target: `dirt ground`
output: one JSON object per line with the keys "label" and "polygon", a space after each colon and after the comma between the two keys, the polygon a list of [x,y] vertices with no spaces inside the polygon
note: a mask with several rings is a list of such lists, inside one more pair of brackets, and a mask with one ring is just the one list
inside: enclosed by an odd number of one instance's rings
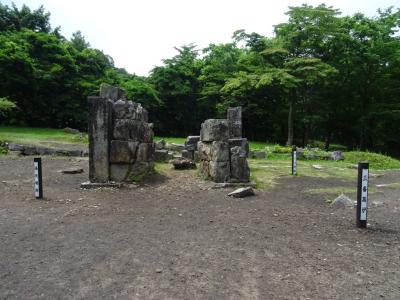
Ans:
{"label": "dirt ground", "polygon": [[[385,187],[370,195],[369,227],[361,230],[355,227],[355,208],[333,209],[324,202],[324,195],[308,193],[308,189],[341,186],[353,187],[356,183],[333,178],[282,177],[272,189],[256,191],[256,196],[242,199],[233,199],[226,196],[232,189],[209,189],[209,185],[197,178],[195,171],[170,171],[138,186],[115,189],[81,190],[79,184],[87,179],[87,159],[65,158],[43,158],[45,200],[33,200],[33,157],[13,158],[2,156],[0,160],[0,299],[382,299],[400,299],[400,189]],[[387,172],[384,176],[371,179],[370,185],[400,182],[400,172]],[[86,173],[74,175],[60,174],[59,169],[71,166],[83,166]]]}

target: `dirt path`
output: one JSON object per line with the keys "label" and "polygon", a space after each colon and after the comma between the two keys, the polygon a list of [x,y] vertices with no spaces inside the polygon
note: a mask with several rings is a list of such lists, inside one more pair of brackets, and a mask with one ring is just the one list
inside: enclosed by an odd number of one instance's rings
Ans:
{"label": "dirt path", "polygon": [[[87,159],[44,158],[45,202],[32,199],[32,157],[12,159],[2,156],[0,165],[0,299],[381,299],[400,299],[400,190],[386,187],[371,195],[371,201],[377,201],[370,209],[370,226],[366,231],[354,227],[355,209],[332,210],[324,201],[324,195],[312,194],[306,191],[313,188],[341,186],[354,186],[355,182],[307,177],[283,178],[270,190],[257,192],[256,196],[244,199],[232,199],[226,196],[229,190],[212,190],[196,177],[195,171],[171,171],[166,175],[160,175],[138,187],[120,189],[80,190],[78,185],[87,179]],[[400,173],[392,172],[371,181],[371,185],[386,183],[400,182]],[[86,173],[75,175],[63,175],[57,171],[69,166],[83,166]]]}

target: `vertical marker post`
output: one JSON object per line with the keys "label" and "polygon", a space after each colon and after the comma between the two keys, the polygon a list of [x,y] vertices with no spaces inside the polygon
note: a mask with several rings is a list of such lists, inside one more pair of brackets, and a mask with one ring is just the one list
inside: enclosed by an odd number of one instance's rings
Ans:
{"label": "vertical marker post", "polygon": [[293,146],[292,151],[292,175],[297,175],[297,151],[296,146]]}
{"label": "vertical marker post", "polygon": [[362,228],[366,228],[367,224],[368,206],[368,191],[369,169],[369,163],[361,162],[358,165],[358,176],[357,199],[357,208],[356,223],[357,227]]}
{"label": "vertical marker post", "polygon": [[42,175],[42,165],[41,158],[34,158],[34,188],[35,198],[38,199],[42,199],[43,197]]}

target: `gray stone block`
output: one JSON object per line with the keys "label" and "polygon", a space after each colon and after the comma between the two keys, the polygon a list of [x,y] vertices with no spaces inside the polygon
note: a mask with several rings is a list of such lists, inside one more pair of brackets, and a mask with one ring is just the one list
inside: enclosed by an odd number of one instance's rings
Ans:
{"label": "gray stone block", "polygon": [[120,99],[125,99],[125,92],[123,89],[104,83],[100,85],[100,96],[101,98],[110,99],[114,101],[116,101]]}
{"label": "gray stone block", "polygon": [[249,151],[250,153],[249,144],[246,138],[231,138],[233,139],[229,139],[229,147],[232,148],[236,146],[238,146],[242,148],[246,153],[246,157],[249,157]]}
{"label": "gray stone block", "polygon": [[110,155],[110,162],[113,163],[131,163],[135,162],[137,149],[139,145],[139,142],[127,141],[116,140],[112,140],[111,142]]}
{"label": "gray stone block", "polygon": [[168,150],[155,150],[154,155],[154,160],[158,162],[166,162],[173,158],[172,154],[169,153]]}
{"label": "gray stone block", "polygon": [[230,181],[233,182],[248,182],[250,179],[250,170],[247,162],[245,150],[241,147],[239,146],[235,146],[230,149],[231,153],[230,154]]}
{"label": "gray stone block", "polygon": [[132,165],[128,164],[111,164],[110,167],[110,180],[117,182],[120,182],[127,181],[129,177],[131,169],[132,169]]}
{"label": "gray stone block", "polygon": [[129,140],[147,143],[152,143],[154,135],[152,127],[153,125],[139,120],[121,119],[115,119],[114,123],[113,134],[114,139],[121,140]]}
{"label": "gray stone block", "polygon": [[109,180],[109,144],[111,139],[112,117],[112,102],[104,98],[98,97],[88,97],[89,111],[89,162],[89,177],[91,182],[105,182]]}
{"label": "gray stone block", "polygon": [[214,141],[212,142],[200,142],[198,143],[198,147],[199,155],[201,160],[215,161],[219,161],[224,162],[229,161],[229,144],[228,142],[218,141]]}
{"label": "gray stone block", "polygon": [[140,143],[138,149],[137,157],[137,161],[142,162],[149,162],[153,160],[154,158],[154,152],[155,146],[154,148],[154,143]]}
{"label": "gray stone block", "polygon": [[185,149],[189,151],[196,151],[197,149],[197,145],[200,140],[200,136],[188,136],[185,142]]}
{"label": "gray stone block", "polygon": [[210,161],[209,166],[209,171],[210,176],[214,182],[229,182],[230,176],[230,166],[229,162],[220,162]]}
{"label": "gray stone block", "polygon": [[224,141],[228,140],[229,136],[228,127],[228,121],[224,119],[209,119],[202,123],[201,125],[201,129],[200,140],[203,141],[207,142],[216,141]]}
{"label": "gray stone block", "polygon": [[232,138],[238,138],[242,137],[242,108],[240,107],[235,107],[233,108],[229,108],[227,111],[227,117],[229,129],[229,137]]}
{"label": "gray stone block", "polygon": [[194,160],[194,151],[182,150],[181,152],[182,158],[185,158],[190,160]]}

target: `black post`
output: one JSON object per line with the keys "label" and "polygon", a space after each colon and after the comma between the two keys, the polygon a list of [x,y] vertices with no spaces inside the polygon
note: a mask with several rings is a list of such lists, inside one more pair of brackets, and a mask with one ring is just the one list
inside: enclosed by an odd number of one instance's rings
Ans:
{"label": "black post", "polygon": [[292,151],[292,175],[297,175],[297,151],[296,146],[293,146]]}
{"label": "black post", "polygon": [[34,184],[34,188],[35,198],[38,199],[42,199],[43,197],[42,177],[42,164],[40,156],[39,158],[34,158],[34,167],[35,171]]}
{"label": "black post", "polygon": [[368,191],[369,169],[369,163],[364,162],[360,162],[358,165],[358,175],[357,198],[357,205],[356,226],[362,228],[366,228],[367,224],[368,206]]}

